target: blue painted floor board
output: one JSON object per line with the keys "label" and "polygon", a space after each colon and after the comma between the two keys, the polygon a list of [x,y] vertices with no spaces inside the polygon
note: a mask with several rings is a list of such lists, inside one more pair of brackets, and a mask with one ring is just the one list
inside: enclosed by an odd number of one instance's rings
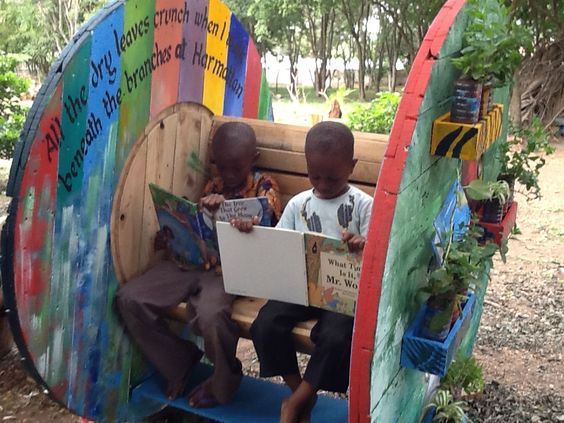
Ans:
{"label": "blue painted floor board", "polygon": [[[187,411],[219,422],[272,423],[278,423],[280,406],[283,399],[289,396],[290,391],[285,385],[273,383],[263,379],[258,379],[245,376],[232,402],[228,404],[206,409],[197,409],[189,406],[185,396],[173,401],[167,400],[161,389],[161,384],[157,377],[153,376],[134,389],[132,395],[132,406],[138,410],[133,414],[138,415],[143,408],[147,412],[152,407],[153,412],[157,410],[154,406],[169,406]],[[312,423],[336,423],[347,422],[348,404],[346,400],[320,395],[312,415]],[[188,384],[187,393],[211,374],[212,367],[200,363],[193,373]]]}

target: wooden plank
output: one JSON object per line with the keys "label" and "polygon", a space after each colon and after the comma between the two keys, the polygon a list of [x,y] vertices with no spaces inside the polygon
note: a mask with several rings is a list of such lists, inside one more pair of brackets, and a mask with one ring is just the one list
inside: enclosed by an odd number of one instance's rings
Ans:
{"label": "wooden plank", "polygon": [[[267,172],[271,169],[298,174],[307,175],[307,168],[305,156],[303,153],[271,149],[269,148],[259,147],[260,156],[257,162],[257,166]],[[350,182],[357,182],[375,185],[380,169],[380,162],[371,162],[359,160],[350,178]]]}
{"label": "wooden plank", "polygon": [[144,184],[139,184],[140,180],[145,181],[145,176],[147,153],[147,143],[142,142],[136,145],[130,155],[130,159],[127,163],[122,174],[125,178],[120,183],[123,187],[115,201],[112,213],[112,227],[111,231],[112,249],[117,278],[123,283],[137,274],[139,259],[139,253],[135,246],[139,245],[137,239],[142,223],[142,215],[140,211],[143,204],[145,189]]}
{"label": "wooden plank", "polygon": [[[311,184],[307,176],[301,176],[282,173],[280,172],[270,171],[269,173],[275,178],[279,185],[281,194],[291,194],[292,196],[300,192],[307,190],[311,188]],[[370,195],[373,195],[375,187],[372,185],[353,183],[351,184]]]}
{"label": "wooden plank", "polygon": [[[249,119],[220,116],[215,116],[210,134],[210,140],[215,132],[215,131],[221,124],[230,121],[240,121],[248,124],[254,129],[257,139],[257,143],[259,147],[298,152],[304,152],[305,137],[310,127],[276,123],[264,121]],[[381,162],[385,154],[388,142],[388,135],[357,132],[353,132],[355,139],[355,157],[358,159],[373,162]]]}
{"label": "wooden plank", "polygon": [[166,190],[172,190],[172,185],[175,155],[178,116],[174,112],[166,117],[157,121],[146,137],[142,142],[147,143],[147,153],[145,179],[143,186],[145,190],[144,195],[142,214],[142,226],[141,237],[139,247],[139,270],[147,269],[155,257],[153,245],[155,234],[159,227],[152,199],[148,185],[150,183],[154,183]]}
{"label": "wooden plank", "polygon": [[[255,298],[251,297],[239,297],[234,301],[233,305],[231,318],[238,324],[241,330],[240,336],[247,339],[251,339],[250,332],[250,328],[257,316],[259,311],[267,301],[266,299]],[[317,320],[310,320],[298,323],[294,328],[292,332],[296,346],[298,351],[310,354],[314,350],[314,345],[310,338],[310,334],[313,327],[317,322]],[[175,320],[187,322],[186,303],[182,303],[169,313],[169,317]]]}
{"label": "wooden plank", "polygon": [[[198,105],[194,104],[184,104],[179,107],[178,115],[176,152],[174,159],[174,170],[172,186],[172,192],[178,195],[185,196],[194,201],[198,200],[205,182],[206,176],[197,172],[188,166],[189,159],[191,155],[195,155],[200,161],[206,162],[207,148],[207,136],[211,120],[211,116],[209,112]],[[202,142],[203,137],[206,142]]]}

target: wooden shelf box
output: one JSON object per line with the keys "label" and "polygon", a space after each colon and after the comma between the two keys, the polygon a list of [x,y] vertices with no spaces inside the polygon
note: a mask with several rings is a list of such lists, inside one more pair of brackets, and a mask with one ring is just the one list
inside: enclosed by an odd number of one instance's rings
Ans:
{"label": "wooden shelf box", "polygon": [[450,122],[450,113],[446,113],[436,119],[433,123],[431,146],[431,154],[433,155],[457,158],[464,160],[477,160],[493,143],[498,138],[501,133],[503,112],[503,105],[499,104],[495,104],[491,112],[476,124],[470,124],[454,122]]}
{"label": "wooden shelf box", "polygon": [[501,223],[488,223],[481,220],[479,221],[479,225],[484,228],[485,234],[485,239],[492,239],[496,244],[500,245],[504,239],[507,239],[511,231],[515,224],[516,220],[518,206],[517,202],[513,201],[511,206],[506,213]]}
{"label": "wooden shelf box", "polygon": [[426,305],[422,306],[413,322],[404,334],[402,342],[402,347],[400,361],[401,366],[444,377],[453,358],[470,325],[473,312],[476,300],[475,294],[470,293],[466,302],[463,307],[459,317],[453,325],[446,339],[442,342],[425,338],[419,336],[420,330],[424,322],[424,318],[426,310]]}

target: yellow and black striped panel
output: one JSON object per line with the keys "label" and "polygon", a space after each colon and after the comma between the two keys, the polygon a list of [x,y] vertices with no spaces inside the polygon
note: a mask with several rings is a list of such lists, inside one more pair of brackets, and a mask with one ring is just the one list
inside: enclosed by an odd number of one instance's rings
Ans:
{"label": "yellow and black striped panel", "polygon": [[502,105],[495,104],[493,110],[486,117],[476,124],[455,123],[450,121],[450,113],[446,113],[434,121],[431,148],[431,154],[448,157],[458,158],[464,160],[477,160],[481,155],[493,142],[501,134],[502,120],[502,113],[503,109]]}

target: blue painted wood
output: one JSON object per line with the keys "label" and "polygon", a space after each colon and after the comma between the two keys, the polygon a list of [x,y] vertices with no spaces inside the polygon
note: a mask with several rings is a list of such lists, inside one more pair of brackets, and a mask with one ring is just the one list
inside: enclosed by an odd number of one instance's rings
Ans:
{"label": "blue painted wood", "polygon": [[247,61],[247,53],[249,41],[249,36],[243,26],[232,13],[230,27],[227,68],[230,74],[226,80],[223,114],[227,116],[242,116],[243,108],[244,91],[240,90],[235,81],[245,81]]}
{"label": "blue painted wood", "polygon": [[444,377],[453,358],[455,353],[459,346],[470,325],[472,315],[476,301],[476,295],[470,294],[468,299],[462,310],[460,316],[452,327],[446,339],[442,342],[428,339],[418,336],[424,321],[424,317],[426,310],[426,305],[422,306],[415,319],[403,336],[400,363],[403,367],[414,369]]}
{"label": "blue painted wood", "polygon": [[[285,385],[272,383],[268,381],[245,376],[235,397],[229,404],[205,409],[197,409],[189,406],[186,398],[180,398],[170,402],[161,390],[160,382],[157,376],[152,376],[133,390],[130,405],[129,419],[135,421],[154,413],[165,406],[170,406],[220,422],[263,423],[278,423],[280,406],[283,399],[290,395],[290,390]],[[323,395],[319,395],[312,417],[312,423],[334,423],[347,422],[348,417],[348,401]],[[187,392],[209,377],[212,371],[212,367],[200,363],[193,373],[188,383]]]}
{"label": "blue painted wood", "polygon": [[[431,423],[433,422],[433,418],[435,414],[436,407],[431,407],[426,413],[421,423]],[[465,423],[468,421],[467,417],[463,417],[465,418],[459,423]]]}

